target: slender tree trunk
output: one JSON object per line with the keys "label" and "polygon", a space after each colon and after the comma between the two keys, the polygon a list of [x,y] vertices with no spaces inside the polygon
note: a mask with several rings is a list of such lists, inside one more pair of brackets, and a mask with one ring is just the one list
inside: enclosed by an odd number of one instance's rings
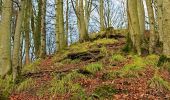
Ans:
{"label": "slender tree trunk", "polygon": [[163,42],[163,0],[157,0],[157,4],[158,8],[157,10],[158,16],[158,27],[159,41],[162,42]]}
{"label": "slender tree trunk", "polygon": [[143,40],[144,36],[143,38],[144,34],[145,28],[145,16],[144,7],[143,0],[139,0],[137,1],[138,11],[139,20],[140,28],[140,32],[142,40]]}
{"label": "slender tree trunk", "polygon": [[66,13],[66,39],[65,42],[66,40],[66,45],[68,45],[68,40],[69,28],[69,0],[67,0],[67,4]]}
{"label": "slender tree trunk", "polygon": [[83,0],[80,0],[79,3],[79,18],[80,32],[79,30],[80,34],[80,38],[79,41],[82,42],[87,41],[89,39],[88,32],[86,25],[88,23],[85,22],[84,13],[84,9],[82,8],[84,8],[83,4],[84,6]]}
{"label": "slender tree trunk", "polygon": [[56,25],[56,35],[57,39],[56,37],[57,41],[56,39],[57,43],[58,47],[57,45],[59,51],[64,49],[66,46],[66,39],[64,38],[66,38],[64,30],[64,23],[63,8],[63,0],[56,0],[57,6],[56,18],[57,22],[56,20],[57,25],[56,23],[57,27]]}
{"label": "slender tree trunk", "polygon": [[10,48],[11,44],[10,37],[11,37],[10,26],[11,17],[12,9],[12,1],[10,0],[4,0],[3,2],[2,15],[2,19],[0,23],[0,77],[3,77],[10,71],[11,67],[11,46]]}
{"label": "slender tree trunk", "polygon": [[39,58],[40,51],[41,41],[41,19],[42,11],[41,13],[42,0],[39,0],[38,5],[38,12],[37,19],[35,23],[36,23],[36,24],[35,28],[36,26],[35,30],[36,28],[34,35],[33,33],[34,40],[35,54],[36,58]]}
{"label": "slender tree trunk", "polygon": [[30,40],[30,19],[31,15],[30,17],[31,13],[31,3],[30,5],[29,0],[27,0],[27,3],[25,9],[26,7],[24,14],[25,12],[25,26],[24,24],[25,32],[25,63],[27,66],[30,62],[29,52]]}
{"label": "slender tree trunk", "polygon": [[153,8],[152,4],[152,0],[146,0],[147,9],[149,18],[150,32],[149,45],[149,52],[151,55],[154,51],[155,46],[156,42],[155,40],[156,36],[155,31],[155,21]]}
{"label": "slender tree trunk", "polygon": [[13,56],[12,62],[13,72],[13,79],[15,82],[17,78],[20,74],[20,70],[19,59],[19,54],[21,43],[20,42],[21,38],[20,40],[22,26],[22,22],[24,13],[24,1],[21,1],[21,8],[18,13],[18,15],[16,27],[14,39],[14,43]]}
{"label": "slender tree trunk", "polygon": [[170,57],[170,1],[168,0],[163,0],[163,54],[167,56],[169,59]]}
{"label": "slender tree trunk", "polygon": [[40,53],[40,57],[43,58],[45,57],[46,53],[46,17],[45,19],[46,15],[46,0],[42,0],[41,3],[42,1],[41,10],[42,14],[41,15],[41,40]]}
{"label": "slender tree trunk", "polygon": [[105,29],[104,20],[104,0],[100,0],[100,12],[99,10],[100,16],[100,29],[101,31]]}
{"label": "slender tree trunk", "polygon": [[141,55],[141,38],[140,27],[138,14],[137,5],[137,0],[128,0],[128,10],[129,22],[130,36],[133,43],[133,47],[136,52],[137,50],[137,54],[140,55]]}

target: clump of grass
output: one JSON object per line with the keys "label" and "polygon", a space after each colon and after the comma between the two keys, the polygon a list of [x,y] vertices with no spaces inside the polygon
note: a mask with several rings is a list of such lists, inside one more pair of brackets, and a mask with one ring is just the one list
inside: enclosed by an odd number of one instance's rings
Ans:
{"label": "clump of grass", "polygon": [[165,80],[160,76],[157,74],[155,74],[153,78],[147,83],[149,83],[149,87],[152,88],[160,90],[164,89],[170,91],[170,83]]}
{"label": "clump of grass", "polygon": [[5,99],[6,100],[7,98],[13,90],[13,89],[15,85],[13,82],[12,75],[9,75],[8,77],[7,75],[5,79],[1,79],[0,77],[0,99]]}
{"label": "clump of grass", "polygon": [[68,93],[72,93],[74,94],[84,92],[84,90],[81,86],[81,85],[73,83],[73,80],[79,78],[86,77],[84,76],[83,75],[78,73],[75,71],[73,72],[72,72],[64,76],[59,80],[57,78],[53,78],[50,84],[51,86],[49,90],[50,93],[53,94],[64,94],[70,92]]}
{"label": "clump of grass", "polygon": [[92,93],[92,97],[94,97],[98,99],[107,99],[105,98],[110,99],[114,98],[113,97],[113,94],[116,94],[122,92],[120,93],[124,92],[122,93],[127,93],[127,91],[123,90],[118,90],[113,87],[115,86],[109,85],[102,85],[100,86],[95,89],[93,95]]}
{"label": "clump of grass", "polygon": [[35,83],[35,82],[32,78],[28,78],[30,79],[27,79],[22,82],[17,86],[16,91],[19,92],[25,91],[33,87],[34,87]]}
{"label": "clump of grass", "polygon": [[37,60],[31,64],[23,67],[22,72],[23,73],[27,73],[32,72],[33,73],[39,71],[39,66],[41,62],[41,59],[39,59]]}
{"label": "clump of grass", "polygon": [[62,79],[66,81],[70,81],[74,80],[78,78],[85,78],[85,76],[84,75],[79,73],[75,71],[72,72],[64,76]]}
{"label": "clump of grass", "polygon": [[151,65],[156,67],[158,63],[159,59],[159,56],[157,55],[155,55],[151,54],[153,55],[148,55],[145,60],[145,61],[147,65]]}
{"label": "clump of grass", "polygon": [[129,64],[126,64],[124,67],[119,70],[112,72],[112,75],[115,77],[136,77],[140,76],[140,73],[139,72],[145,69],[145,65],[146,66],[142,58],[137,56],[133,56],[133,61],[134,59],[133,63]]}
{"label": "clump of grass", "polygon": [[88,65],[85,67],[85,70],[93,74],[97,72],[98,71],[102,70],[103,66],[102,63],[92,63]]}
{"label": "clump of grass", "polygon": [[94,41],[94,44],[101,45],[113,44],[114,43],[118,41],[114,39],[110,39],[104,38],[103,39],[99,39]]}
{"label": "clump of grass", "polygon": [[121,62],[125,60],[125,57],[120,54],[113,54],[111,58],[110,59],[111,62]]}
{"label": "clump of grass", "polygon": [[61,62],[64,64],[74,64],[80,62],[80,59],[73,59],[75,60],[70,59],[66,59]]}

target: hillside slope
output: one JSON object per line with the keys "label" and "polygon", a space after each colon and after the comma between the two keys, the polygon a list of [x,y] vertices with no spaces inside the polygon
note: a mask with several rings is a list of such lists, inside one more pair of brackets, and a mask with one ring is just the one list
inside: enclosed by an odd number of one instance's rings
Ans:
{"label": "hillside slope", "polygon": [[77,43],[72,45],[67,49],[60,52],[52,56],[47,57],[43,60],[39,59],[32,64],[24,67],[22,71],[23,73],[21,81],[10,94],[9,98],[12,100],[113,100],[111,99],[120,100],[136,100],[141,99],[145,100],[147,99],[151,100],[160,99],[170,99],[170,74],[168,71],[169,67],[168,63],[160,67],[156,67],[159,59],[159,55],[150,55],[141,57],[130,53],[126,53],[122,51],[125,45],[125,36],[119,34],[119,35],[114,36],[107,39],[102,37],[102,38],[95,39],[90,42],[81,43]]}

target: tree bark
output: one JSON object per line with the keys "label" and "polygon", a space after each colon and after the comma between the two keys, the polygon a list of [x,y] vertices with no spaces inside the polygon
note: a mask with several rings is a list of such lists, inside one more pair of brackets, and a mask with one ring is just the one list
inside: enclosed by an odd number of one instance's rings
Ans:
{"label": "tree bark", "polygon": [[128,0],[128,9],[129,23],[129,27],[130,35],[133,45],[134,52],[135,51],[137,51],[137,54],[140,55],[141,55],[141,35],[139,19],[138,15],[137,0]]}
{"label": "tree bark", "polygon": [[101,31],[105,29],[104,20],[104,1],[102,0],[100,0],[100,12],[99,10],[100,16],[100,29]]}
{"label": "tree bark", "polygon": [[13,79],[15,82],[17,78],[20,74],[20,68],[21,70],[19,63],[19,54],[21,43],[20,42],[21,38],[20,40],[22,26],[22,22],[24,13],[24,5],[25,7],[24,3],[26,2],[22,1],[21,2],[21,8],[18,13],[18,15],[16,27],[14,39],[14,43],[13,56],[12,60],[13,74]]}
{"label": "tree bark", "polygon": [[46,15],[46,0],[42,0],[41,3],[42,1],[41,10],[42,14],[41,15],[41,40],[40,53],[40,57],[43,58],[45,57],[46,53],[46,17],[45,19]]}
{"label": "tree bark", "polygon": [[158,8],[157,10],[158,16],[158,27],[159,41],[162,42],[163,42],[163,0],[157,0],[157,4]]}
{"label": "tree bark", "polygon": [[156,42],[155,40],[156,36],[155,31],[155,21],[153,8],[152,4],[152,0],[146,0],[147,9],[149,18],[150,32],[149,45],[149,52],[151,55],[154,51],[155,46]]}
{"label": "tree bark", "polygon": [[169,0],[163,0],[163,54],[169,58],[170,58],[170,4]]}
{"label": "tree bark", "polygon": [[0,23],[0,77],[3,77],[10,71],[11,67],[11,43],[10,38],[11,36],[10,25],[12,10],[12,1],[10,0],[4,0],[3,2],[2,15],[2,19]]}

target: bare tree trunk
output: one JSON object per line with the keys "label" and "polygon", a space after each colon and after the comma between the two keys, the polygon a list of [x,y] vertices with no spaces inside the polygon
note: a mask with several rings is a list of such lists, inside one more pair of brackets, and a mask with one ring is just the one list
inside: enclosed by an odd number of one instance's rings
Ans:
{"label": "bare tree trunk", "polygon": [[56,16],[56,21],[57,19],[56,24],[57,22],[56,26],[57,24],[56,29],[56,35],[57,39],[56,37],[57,41],[56,39],[57,43],[57,46],[59,51],[64,49],[66,46],[66,38],[65,40],[66,36],[65,38],[64,26],[64,22],[63,9],[63,0],[56,0],[57,5]]}
{"label": "bare tree trunk", "polygon": [[35,28],[36,26],[35,30],[36,28],[34,35],[33,33],[34,40],[35,54],[36,58],[39,58],[40,51],[41,41],[41,18],[42,12],[41,11],[42,1],[40,0],[38,2],[38,12],[37,19],[35,23],[36,23],[35,26],[36,24]]}
{"label": "bare tree trunk", "polygon": [[161,42],[163,42],[163,0],[157,0],[157,4],[158,8],[157,10],[158,16],[158,26],[159,40]]}
{"label": "bare tree trunk", "polygon": [[133,43],[133,47],[135,51],[136,50],[139,56],[140,54],[141,56],[141,35],[139,20],[137,6],[137,0],[128,0],[128,10],[129,22],[130,36]]}
{"label": "bare tree trunk", "polygon": [[84,9],[82,8],[84,8],[83,4],[84,6],[83,0],[80,0],[79,3],[79,18],[80,32],[79,30],[80,34],[80,38],[79,41],[82,42],[87,41],[89,39],[88,32],[86,25],[87,23],[85,21],[84,13]]}
{"label": "bare tree trunk", "polygon": [[14,43],[13,56],[12,60],[13,74],[13,79],[15,82],[17,78],[20,74],[20,70],[19,59],[19,53],[21,44],[20,41],[21,31],[22,27],[22,23],[24,12],[24,8],[25,4],[24,6],[24,1],[21,1],[21,8],[18,13],[18,15],[16,27],[14,39]]}
{"label": "bare tree trunk", "polygon": [[100,12],[99,10],[100,16],[100,30],[104,30],[105,29],[104,20],[104,1],[102,0],[100,0]]}
{"label": "bare tree trunk", "polygon": [[45,19],[46,15],[46,0],[42,0],[41,3],[42,1],[41,10],[42,14],[41,15],[41,40],[40,53],[40,57],[43,58],[45,57],[46,53],[46,17]]}
{"label": "bare tree trunk", "polygon": [[12,1],[10,0],[4,0],[3,2],[2,15],[2,19],[0,25],[0,77],[3,77],[10,71],[11,67],[11,46],[10,48],[11,44],[10,38],[11,36],[10,28],[10,24],[12,9]]}
{"label": "bare tree trunk", "polygon": [[154,51],[155,46],[156,42],[155,40],[156,36],[155,31],[155,21],[153,8],[152,4],[152,0],[146,0],[147,9],[149,18],[150,32],[149,45],[149,52],[151,55]]}
{"label": "bare tree trunk", "polygon": [[66,41],[65,39],[66,43],[66,47],[68,44],[68,40],[69,28],[69,0],[67,0],[67,4],[66,13]]}
{"label": "bare tree trunk", "polygon": [[140,29],[141,38],[143,39],[145,28],[145,16],[144,7],[143,0],[137,0],[138,12],[139,19]]}
{"label": "bare tree trunk", "polygon": [[166,55],[169,59],[170,57],[170,4],[169,0],[163,0],[163,54]]}
{"label": "bare tree trunk", "polygon": [[25,9],[26,7],[25,12],[25,27],[24,25],[25,31],[25,63],[27,66],[30,62],[29,52],[30,46],[30,19],[31,15],[30,17],[31,13],[31,5],[29,1],[30,0],[27,0],[27,3]]}

